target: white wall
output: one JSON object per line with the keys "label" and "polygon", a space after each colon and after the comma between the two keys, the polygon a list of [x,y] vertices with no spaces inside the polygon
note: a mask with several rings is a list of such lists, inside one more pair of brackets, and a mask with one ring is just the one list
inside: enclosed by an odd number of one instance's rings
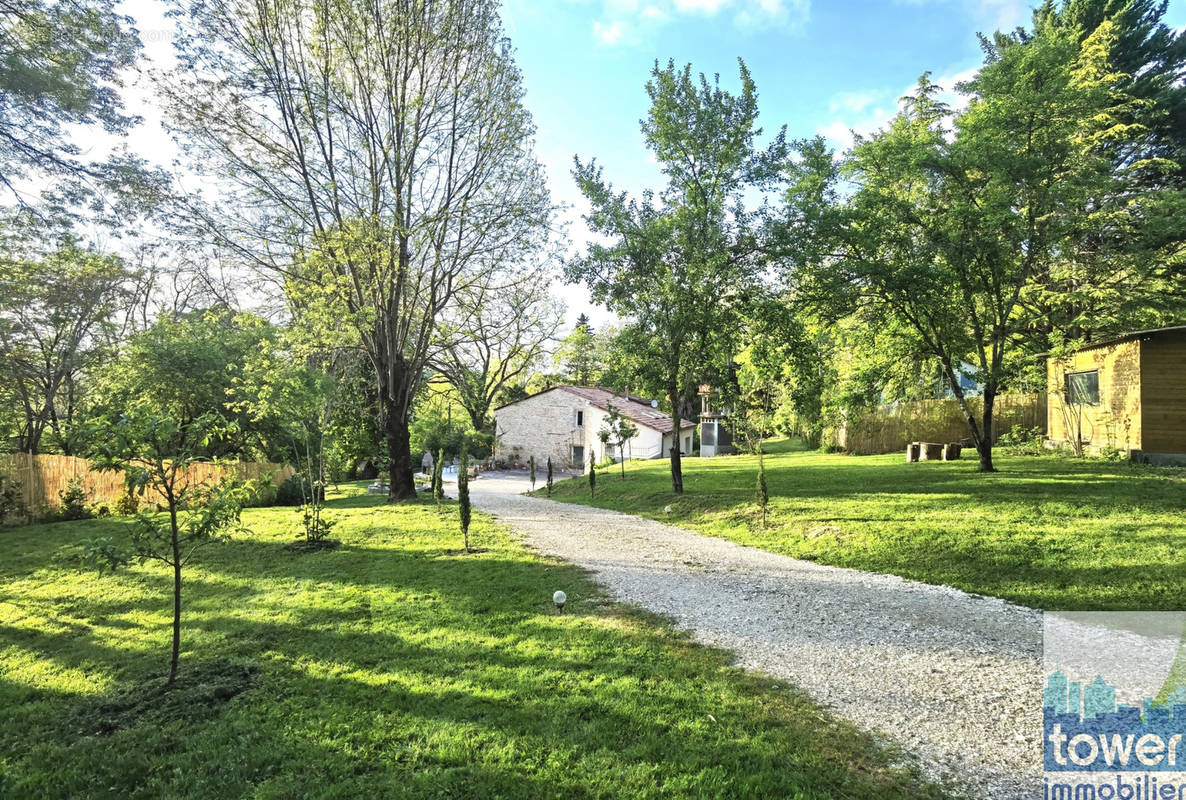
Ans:
{"label": "white wall", "polygon": [[[625,444],[625,458],[630,459],[647,459],[663,457],[661,434],[654,429],[635,423],[638,430],[637,434]],[[609,412],[590,406],[587,415],[591,422],[586,424],[586,461],[588,457],[589,448],[593,448],[599,461],[603,460],[606,448],[600,440],[598,433],[604,426]],[[615,460],[621,460],[615,442],[611,440],[609,449]]]}

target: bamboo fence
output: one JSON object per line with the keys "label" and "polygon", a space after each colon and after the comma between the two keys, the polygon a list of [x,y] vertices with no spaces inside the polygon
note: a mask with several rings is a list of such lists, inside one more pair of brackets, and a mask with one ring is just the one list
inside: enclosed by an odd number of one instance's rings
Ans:
{"label": "bamboo fence", "polygon": [[[73,479],[79,478],[87,493],[86,504],[95,508],[105,506],[110,510],[126,492],[123,472],[93,470],[88,460],[71,456],[17,453],[8,455],[0,454],[0,476],[19,482],[22,504],[32,519],[40,518],[60,505],[62,493]],[[200,462],[189,466],[184,479],[191,485],[214,484],[229,474],[246,481],[269,478],[272,485],[277,486],[294,473],[293,467],[284,464],[261,462],[234,462],[221,464]],[[164,503],[164,498],[149,488],[140,499],[141,507]]]}
{"label": "bamboo fence", "polygon": [[[969,440],[970,432],[964,415],[957,400],[950,398],[897,404],[879,407],[875,410],[849,419],[847,423],[833,432],[833,443],[848,452],[859,454],[887,453],[902,450],[911,441],[945,443]],[[1046,394],[999,395],[994,402],[993,442],[1015,425],[1045,430],[1047,422]],[[982,398],[969,398],[969,405],[979,421],[982,405]]]}

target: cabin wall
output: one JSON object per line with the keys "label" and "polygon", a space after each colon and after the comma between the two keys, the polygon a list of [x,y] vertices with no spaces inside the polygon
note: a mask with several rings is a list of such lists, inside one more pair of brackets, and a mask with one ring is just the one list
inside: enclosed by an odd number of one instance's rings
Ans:
{"label": "cabin wall", "polygon": [[1186,454],[1186,332],[1169,332],[1140,342],[1141,360],[1140,378],[1142,401],[1140,418],[1141,434],[1140,448],[1144,453],[1163,454]]}
{"label": "cabin wall", "polygon": [[[1049,359],[1048,364],[1048,438],[1057,445],[1071,445],[1078,430],[1086,448],[1093,451],[1108,447],[1124,450],[1142,449],[1142,342],[1134,340],[1082,350],[1063,359]],[[1099,384],[1099,405],[1070,404],[1065,394],[1066,374],[1097,369]]]}

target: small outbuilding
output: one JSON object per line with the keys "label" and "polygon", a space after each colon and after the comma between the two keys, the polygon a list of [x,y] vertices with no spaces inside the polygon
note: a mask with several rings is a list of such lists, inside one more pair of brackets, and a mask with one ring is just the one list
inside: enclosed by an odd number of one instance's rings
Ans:
{"label": "small outbuilding", "polygon": [[[695,423],[683,419],[678,432],[673,431],[671,415],[658,409],[656,402],[637,396],[618,393],[602,387],[561,385],[554,387],[495,409],[497,458],[523,464],[533,455],[540,466],[550,457],[556,466],[569,466],[583,469],[590,459],[649,459],[669,456],[672,446],[679,446],[683,454],[692,450]],[[603,443],[599,435],[612,408],[630,419],[639,432],[618,451],[615,442]]]}
{"label": "small outbuilding", "polygon": [[1048,438],[1054,445],[1069,446],[1078,438],[1086,451],[1095,452],[1109,448],[1129,453],[1134,460],[1162,463],[1186,462],[1186,325],[1125,333],[1086,345],[1068,356],[1048,359]]}

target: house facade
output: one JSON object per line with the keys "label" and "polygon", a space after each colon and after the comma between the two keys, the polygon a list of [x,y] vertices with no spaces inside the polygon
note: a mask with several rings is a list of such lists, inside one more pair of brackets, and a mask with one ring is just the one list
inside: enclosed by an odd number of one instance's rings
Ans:
{"label": "house facade", "polygon": [[1186,325],[1163,328],[1132,332],[1093,343],[1061,359],[1048,359],[1048,438],[1056,445],[1074,444],[1076,436],[1090,452],[1110,448],[1129,452],[1134,459],[1161,462],[1186,461]]}
{"label": "house facade", "polygon": [[[670,415],[658,409],[654,402],[635,396],[618,394],[602,387],[558,386],[495,409],[497,458],[517,463],[525,463],[533,455],[540,466],[550,457],[557,466],[585,468],[591,456],[600,461],[608,457],[615,460],[660,458],[669,455],[671,448],[676,441],[684,454],[692,450],[694,423],[681,419],[680,431],[674,434]],[[615,442],[603,443],[598,434],[604,427],[611,407],[634,422],[639,432],[618,451]]]}

